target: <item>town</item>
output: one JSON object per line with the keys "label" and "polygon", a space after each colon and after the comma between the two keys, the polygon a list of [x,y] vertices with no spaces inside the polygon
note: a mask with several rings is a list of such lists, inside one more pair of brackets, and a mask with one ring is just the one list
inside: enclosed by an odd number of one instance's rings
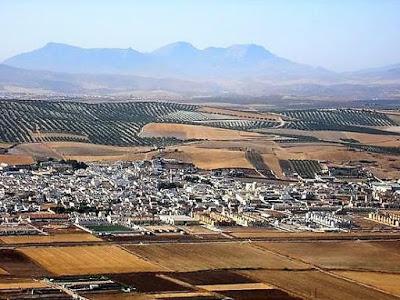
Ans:
{"label": "town", "polygon": [[[290,181],[274,181],[239,177],[233,170],[218,170],[210,171],[198,170],[193,165],[170,159],[157,158],[149,161],[100,163],[81,163],[66,161],[46,161],[30,166],[16,167],[3,164],[0,177],[0,235],[47,235],[45,227],[54,224],[75,227],[99,236],[143,238],[160,234],[177,233],[181,235],[190,235],[190,227],[195,226],[214,233],[218,233],[229,227],[254,227],[287,232],[344,232],[365,230],[365,223],[376,224],[375,229],[390,231],[399,229],[400,183],[395,181],[386,182],[378,181],[373,178],[343,177],[343,173],[331,169],[326,176],[317,176],[313,179],[301,179]],[[35,224],[46,224],[46,226],[35,226]]]}

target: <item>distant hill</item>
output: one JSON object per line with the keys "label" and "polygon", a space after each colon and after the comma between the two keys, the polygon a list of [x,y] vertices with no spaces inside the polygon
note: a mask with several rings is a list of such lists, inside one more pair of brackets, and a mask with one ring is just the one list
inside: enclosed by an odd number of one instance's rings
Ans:
{"label": "distant hill", "polygon": [[0,64],[0,93],[21,93],[79,95],[97,95],[130,96],[174,99],[178,98],[205,97],[209,99],[224,97],[237,97],[242,98],[247,96],[268,97],[287,99],[334,100],[398,99],[400,85],[396,83],[382,84],[364,82],[358,84],[353,78],[350,82],[325,83],[286,81],[272,83],[267,80],[250,80],[200,81],[166,78],[155,78],[129,75],[107,74],[76,74],[22,69]]}
{"label": "distant hill", "polygon": [[5,60],[4,64],[20,68],[58,72],[104,74],[124,74],[153,77],[185,78],[206,80],[211,79],[242,79],[251,78],[296,79],[329,77],[335,74],[324,69],[296,63],[277,56],[260,46],[254,44],[236,45],[225,48],[210,47],[203,50],[198,49],[186,42],[177,42],[160,48],[152,52],[144,53],[131,49],[104,49],[100,48],[88,49],[57,43],[50,43],[39,49],[29,52],[20,54]]}
{"label": "distant hill", "polygon": [[143,91],[162,91],[184,95],[189,94],[206,95],[219,93],[221,88],[217,84],[209,83],[196,82],[174,79],[165,79],[149,78],[130,75],[86,74],[76,74],[22,69],[0,64],[0,90],[8,90],[11,88],[21,88],[31,90],[39,90],[44,92],[70,94],[108,94],[125,93]]}
{"label": "distant hill", "polygon": [[372,79],[381,80],[399,80],[400,78],[400,64],[393,64],[395,65],[390,65],[382,67],[366,69],[355,72],[350,73],[356,77]]}

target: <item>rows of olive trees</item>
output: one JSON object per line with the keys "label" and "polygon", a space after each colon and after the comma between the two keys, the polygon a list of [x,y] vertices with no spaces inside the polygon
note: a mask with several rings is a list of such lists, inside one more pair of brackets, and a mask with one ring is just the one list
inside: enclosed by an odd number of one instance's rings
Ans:
{"label": "rows of olive trees", "polygon": [[[194,110],[194,106],[174,103],[144,102],[88,104],[84,103],[31,101],[0,101],[0,109],[2,113],[0,120],[0,141],[7,142],[33,142],[38,139],[42,141],[79,141],[84,140],[74,135],[86,136],[89,142],[101,144],[122,145],[148,145],[172,143],[173,139],[144,138],[138,135],[142,127],[147,123],[157,121],[166,114],[185,109],[189,111]],[[50,132],[68,133],[70,136],[45,135]],[[40,133],[44,134],[40,138]]]}
{"label": "rows of olive trees", "polygon": [[385,134],[383,131],[372,127],[383,126],[393,126],[398,125],[384,113],[368,110],[338,109],[328,110],[309,109],[311,110],[303,110],[283,111],[282,114],[290,117],[293,121],[288,122],[283,126],[284,128],[306,130],[324,130],[347,131],[368,133],[381,134]]}

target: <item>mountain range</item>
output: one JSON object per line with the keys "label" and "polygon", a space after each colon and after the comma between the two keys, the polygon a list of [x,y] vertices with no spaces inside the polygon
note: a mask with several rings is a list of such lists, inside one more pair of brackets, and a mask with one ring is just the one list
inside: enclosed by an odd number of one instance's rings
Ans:
{"label": "mountain range", "polygon": [[0,67],[0,91],[15,90],[15,87],[46,92],[74,94],[108,94],[159,91],[187,96],[192,95],[219,95],[224,94],[249,95],[276,95],[305,98],[340,98],[347,99],[371,97],[391,97],[399,95],[400,77],[400,64],[348,73],[338,73],[324,69],[294,62],[276,55],[261,46],[253,44],[234,45],[229,47],[211,47],[201,50],[185,42],[176,42],[150,52],[140,52],[133,49],[103,48],[88,49],[59,43],[48,43],[44,47],[6,59]]}
{"label": "mountain range", "polygon": [[161,78],[159,77],[194,79],[226,79],[271,78],[275,79],[312,78],[333,74],[329,71],[293,62],[275,55],[264,48],[255,44],[235,45],[225,48],[210,47],[203,50],[198,49],[186,42],[176,42],[147,53],[143,53],[130,48],[126,49],[119,49],[115,48],[107,49],[98,48],[88,49],[57,43],[50,43],[39,49],[29,52],[20,54],[5,60],[4,64],[20,68],[72,73],[134,75]]}

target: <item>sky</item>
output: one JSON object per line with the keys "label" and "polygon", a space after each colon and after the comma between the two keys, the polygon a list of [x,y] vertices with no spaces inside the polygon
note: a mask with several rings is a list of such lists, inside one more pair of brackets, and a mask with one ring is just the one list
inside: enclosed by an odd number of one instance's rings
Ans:
{"label": "sky", "polygon": [[205,48],[211,46],[226,46],[243,43],[253,43],[261,45],[277,55],[301,63],[324,67],[336,71],[348,71],[400,63],[400,0],[239,0],[53,0],[0,0],[0,61],[16,54],[44,46],[47,42],[60,42],[88,48],[95,47],[133,48],[142,51],[150,51],[171,42],[186,41],[199,48]]}

